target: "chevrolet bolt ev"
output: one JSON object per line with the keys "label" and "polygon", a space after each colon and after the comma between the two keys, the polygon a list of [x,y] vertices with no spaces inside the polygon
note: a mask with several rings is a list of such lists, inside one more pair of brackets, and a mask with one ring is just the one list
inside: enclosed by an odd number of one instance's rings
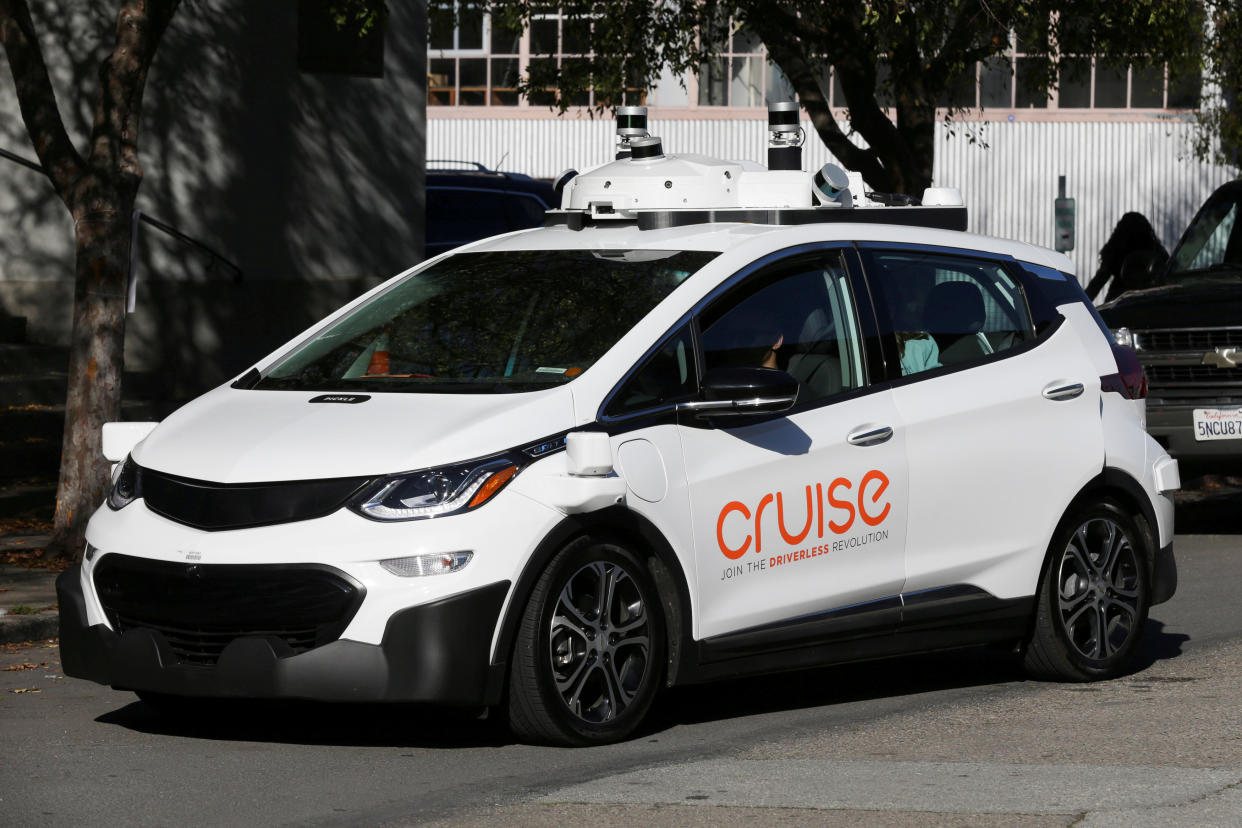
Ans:
{"label": "chevrolet bolt ev", "polygon": [[1073,682],[1112,677],[1130,665],[1151,607],[1176,589],[1171,492],[1179,486],[1178,466],[1142,428],[1144,375],[1132,352],[1115,345],[1059,253],[968,233],[956,190],[927,191],[920,207],[865,195],[836,168],[815,173],[664,152],[657,138],[627,140],[626,157],[563,181],[563,209],[549,213],[547,226],[472,243],[394,278],[162,422],[106,425],[104,454],[116,462],[111,491],[89,525],[84,560],[59,579],[64,671],[129,692],[165,710],[188,710],[210,697],[435,703],[493,708],[522,740],[573,746],[618,741],[635,731],[664,687],[813,665],[996,642],[1017,644],[1030,675]]}

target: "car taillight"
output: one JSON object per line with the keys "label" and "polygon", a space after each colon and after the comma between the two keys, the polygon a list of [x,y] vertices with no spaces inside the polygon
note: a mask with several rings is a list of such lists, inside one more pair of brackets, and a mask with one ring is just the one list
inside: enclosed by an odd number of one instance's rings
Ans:
{"label": "car taillight", "polygon": [[1129,399],[1143,399],[1147,397],[1148,391],[1147,377],[1134,349],[1125,345],[1112,344],[1112,349],[1119,373],[1101,376],[1101,390],[1119,393]]}

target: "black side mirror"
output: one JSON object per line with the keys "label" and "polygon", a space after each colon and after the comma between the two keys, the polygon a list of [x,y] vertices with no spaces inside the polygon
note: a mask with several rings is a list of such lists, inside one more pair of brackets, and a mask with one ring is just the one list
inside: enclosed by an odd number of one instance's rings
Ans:
{"label": "black side mirror", "polygon": [[798,394],[798,381],[786,372],[774,368],[739,366],[724,366],[708,371],[703,382],[703,400],[680,403],[677,409],[691,412],[700,417],[737,416],[779,412],[789,409],[795,404]]}

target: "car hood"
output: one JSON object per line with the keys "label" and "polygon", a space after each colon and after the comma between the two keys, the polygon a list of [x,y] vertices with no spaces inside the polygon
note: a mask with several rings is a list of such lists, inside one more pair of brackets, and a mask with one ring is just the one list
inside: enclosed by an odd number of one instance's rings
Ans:
{"label": "car hood", "polygon": [[178,476],[222,483],[263,482],[380,475],[458,462],[525,445],[572,427],[573,403],[569,388],[505,395],[418,394],[375,394],[361,404],[310,403],[316,392],[235,390],[224,386],[186,405],[161,423],[132,453],[139,465]]}
{"label": "car hood", "polygon": [[1112,302],[1099,308],[1100,314],[1111,328],[1126,327],[1137,329],[1237,326],[1242,323],[1242,275],[1234,278],[1216,277],[1159,286],[1126,293]]}

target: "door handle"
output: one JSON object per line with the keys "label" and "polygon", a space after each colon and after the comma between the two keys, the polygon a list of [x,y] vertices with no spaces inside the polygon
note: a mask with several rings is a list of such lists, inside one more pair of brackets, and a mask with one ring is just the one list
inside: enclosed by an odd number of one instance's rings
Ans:
{"label": "door handle", "polygon": [[1045,386],[1042,392],[1043,397],[1050,400],[1057,401],[1073,399],[1078,397],[1084,393],[1084,385],[1080,383],[1062,384],[1062,381],[1057,381]]}
{"label": "door handle", "polygon": [[893,434],[893,428],[886,426],[865,425],[857,428],[847,435],[847,442],[852,445],[861,446],[869,446],[881,444],[889,440]]}

